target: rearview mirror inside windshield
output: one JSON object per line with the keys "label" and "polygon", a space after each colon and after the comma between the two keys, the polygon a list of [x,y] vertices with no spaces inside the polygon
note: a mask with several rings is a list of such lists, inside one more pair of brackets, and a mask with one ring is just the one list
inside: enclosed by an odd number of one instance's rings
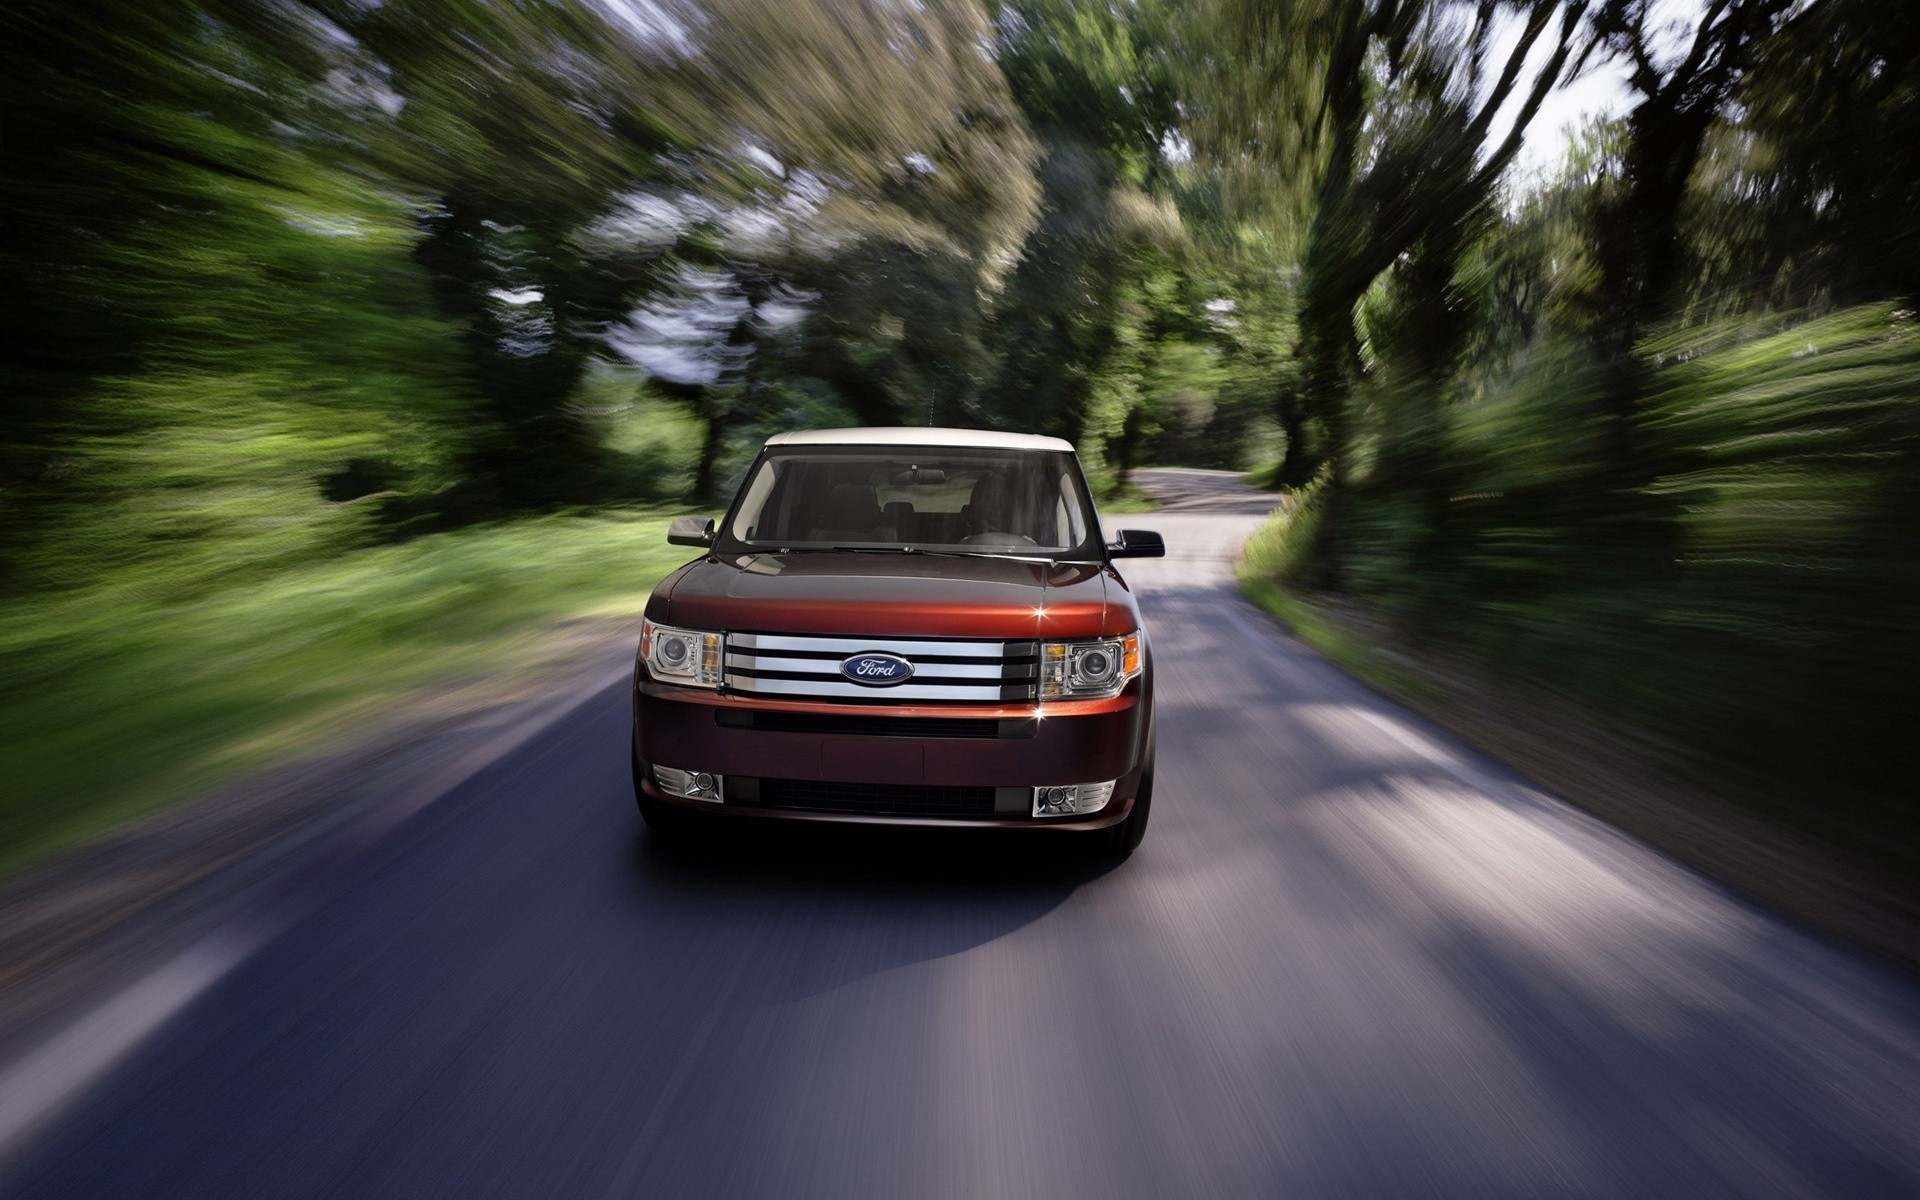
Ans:
{"label": "rearview mirror inside windshield", "polygon": [[935,468],[925,468],[916,466],[894,474],[889,482],[894,486],[909,486],[918,484],[931,485],[944,484],[947,477],[945,469]]}

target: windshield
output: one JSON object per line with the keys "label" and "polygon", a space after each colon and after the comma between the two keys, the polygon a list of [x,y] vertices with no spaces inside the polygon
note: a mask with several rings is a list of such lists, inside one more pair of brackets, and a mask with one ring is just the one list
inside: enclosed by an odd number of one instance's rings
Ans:
{"label": "windshield", "polygon": [[802,447],[770,449],[754,467],[722,533],[723,550],[860,549],[1097,558],[1096,523],[1076,464],[1069,452],[939,447]]}

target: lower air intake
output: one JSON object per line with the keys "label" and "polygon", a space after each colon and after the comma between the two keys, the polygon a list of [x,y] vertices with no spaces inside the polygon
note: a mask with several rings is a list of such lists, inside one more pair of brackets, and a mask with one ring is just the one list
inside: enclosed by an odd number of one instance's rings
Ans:
{"label": "lower air intake", "polygon": [[792,810],[894,816],[968,817],[994,815],[996,789],[989,787],[871,784],[808,780],[760,779],[742,788],[731,776],[728,781],[728,801],[739,805]]}

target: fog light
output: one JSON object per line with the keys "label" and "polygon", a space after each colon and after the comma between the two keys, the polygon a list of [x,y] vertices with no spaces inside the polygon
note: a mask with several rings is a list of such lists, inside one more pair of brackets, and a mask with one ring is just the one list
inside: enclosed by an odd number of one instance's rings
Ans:
{"label": "fog light", "polygon": [[1035,787],[1032,813],[1034,817],[1090,814],[1104,808],[1112,794],[1116,781],[1059,786]]}
{"label": "fog light", "polygon": [[709,773],[655,765],[653,769],[656,782],[661,789],[672,795],[693,799],[715,802],[722,801],[722,777]]}

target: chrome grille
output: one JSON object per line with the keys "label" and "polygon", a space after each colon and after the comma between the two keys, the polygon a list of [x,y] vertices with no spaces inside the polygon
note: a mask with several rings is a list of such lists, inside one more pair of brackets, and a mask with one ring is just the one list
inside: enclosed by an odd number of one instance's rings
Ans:
{"label": "chrome grille", "polygon": [[[726,636],[725,688],[733,692],[784,697],[892,703],[903,701],[1004,702],[1032,701],[1037,697],[1038,643],[1034,641],[996,641],[827,637],[736,633]],[[906,683],[877,688],[854,683],[841,674],[841,661],[856,654],[877,653],[896,655],[912,664],[914,673]]]}

